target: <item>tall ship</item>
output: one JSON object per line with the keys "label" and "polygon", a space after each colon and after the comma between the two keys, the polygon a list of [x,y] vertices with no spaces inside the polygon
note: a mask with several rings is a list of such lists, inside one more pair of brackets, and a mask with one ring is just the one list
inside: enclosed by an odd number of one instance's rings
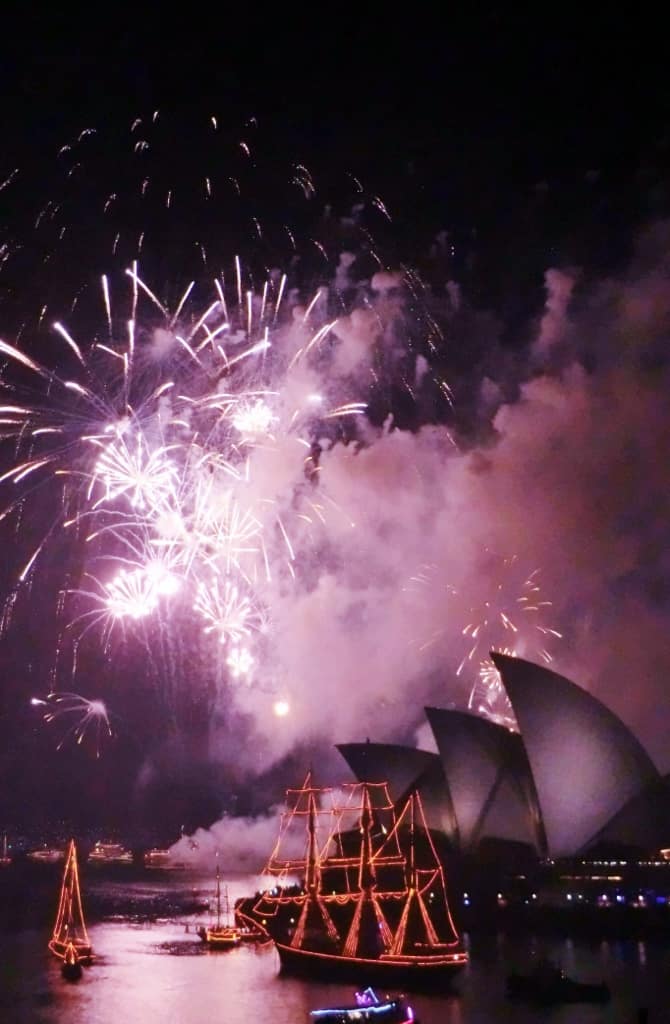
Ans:
{"label": "tall ship", "polygon": [[80,889],[76,847],[72,839],[67,850],[63,879],[60,892],[59,903],[53,931],[48,947],[51,952],[62,960],[74,957],[78,962],[87,963],[92,959],[92,947],[87,931],[83,913]]}
{"label": "tall ship", "polygon": [[445,985],[469,960],[449,910],[444,870],[427,826],[419,794],[413,793],[399,811],[393,806],[386,783],[363,782],[343,785],[336,790],[314,787],[309,773],[301,789],[288,790],[277,843],[264,871],[276,884],[236,907],[248,915],[265,929],[277,948],[283,971],[296,974],[390,986]]}

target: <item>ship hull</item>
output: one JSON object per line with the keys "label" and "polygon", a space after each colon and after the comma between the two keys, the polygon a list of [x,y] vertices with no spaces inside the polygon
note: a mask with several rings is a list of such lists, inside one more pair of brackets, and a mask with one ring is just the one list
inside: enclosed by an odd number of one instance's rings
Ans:
{"label": "ship hull", "polygon": [[209,948],[220,950],[236,948],[241,942],[240,933],[234,928],[225,926],[218,928],[202,928],[198,929],[198,934],[202,942],[206,944]]}
{"label": "ship hull", "polygon": [[70,962],[64,961],[61,967],[61,972],[65,980],[73,982],[78,980],[82,977],[83,971],[81,962],[78,960],[74,962]]}
{"label": "ship hull", "polygon": [[307,978],[343,981],[374,986],[400,987],[409,989],[446,988],[454,977],[465,967],[469,956],[464,952],[426,957],[390,957],[377,959],[348,957],[296,948],[275,942],[280,961],[282,972]]}

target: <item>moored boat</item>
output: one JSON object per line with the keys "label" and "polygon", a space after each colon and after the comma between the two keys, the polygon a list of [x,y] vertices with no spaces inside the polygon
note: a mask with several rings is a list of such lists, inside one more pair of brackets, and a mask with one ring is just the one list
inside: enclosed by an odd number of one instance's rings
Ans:
{"label": "moored boat", "polygon": [[2,848],[2,852],[0,855],[0,867],[8,867],[11,863],[11,858],[8,851],[8,840],[7,835],[5,832],[3,835]]}
{"label": "moored boat", "polygon": [[[469,962],[449,911],[444,872],[428,830],[418,794],[412,794],[398,814],[390,798],[386,784],[350,783],[335,791],[315,788],[309,774],[301,790],[288,791],[287,809],[282,816],[279,841],[264,871],[279,882],[239,908],[260,924],[274,941],[283,970],[304,976],[357,981],[364,977],[370,984],[391,987],[443,986]],[[295,843],[294,827],[303,828],[305,851],[303,857],[286,857],[282,850]]]}
{"label": "moored boat", "polygon": [[51,848],[46,846],[42,848],[28,852],[27,859],[40,863],[47,863],[52,864],[60,862],[64,857],[64,851],[60,848]]}
{"label": "moored boat", "polygon": [[211,949],[221,950],[234,948],[240,944],[241,940],[238,930],[232,926],[225,926],[217,927],[205,927],[198,929],[198,934],[203,942]]}
{"label": "moored boat", "polygon": [[54,955],[64,961],[67,954],[71,955],[73,949],[76,954],[77,961],[81,964],[89,963],[92,958],[92,947],[87,931],[82,907],[75,841],[71,840],[68,847],[55,924],[48,948]]}
{"label": "moored boat", "polygon": [[377,1024],[412,1024],[415,1020],[414,1011],[403,995],[380,999],[373,988],[369,987],[364,990],[355,992],[355,1004],[311,1010],[310,1016],[315,1024],[359,1024],[373,1020]]}
{"label": "moored boat", "polygon": [[202,942],[212,949],[228,949],[238,946],[241,941],[240,931],[235,925],[230,923],[230,915],[227,886],[225,890],[225,915],[222,915],[222,896],[219,865],[217,861],[216,878],[216,918],[215,923],[207,927],[198,928],[198,934]]}
{"label": "moored boat", "polygon": [[183,862],[175,861],[171,852],[169,849],[153,848],[144,853],[143,860],[144,866],[151,869],[172,870],[185,870],[185,865]]}
{"label": "moored boat", "polygon": [[132,864],[133,860],[133,856],[131,851],[124,848],[121,844],[98,841],[90,852],[88,859],[89,863],[94,864]]}

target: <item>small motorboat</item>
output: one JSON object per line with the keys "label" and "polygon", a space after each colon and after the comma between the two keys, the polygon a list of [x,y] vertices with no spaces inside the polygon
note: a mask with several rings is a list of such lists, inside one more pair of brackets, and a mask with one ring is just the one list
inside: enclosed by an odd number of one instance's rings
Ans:
{"label": "small motorboat", "polygon": [[316,1024],[359,1024],[363,1021],[373,1021],[379,1024],[416,1024],[413,1010],[402,995],[380,999],[371,987],[355,993],[356,1004],[310,1010],[310,1016]]}
{"label": "small motorboat", "polygon": [[83,970],[80,958],[74,943],[69,942],[66,946],[61,967],[61,972],[64,978],[69,981],[77,981],[82,977]]}
{"label": "small motorboat", "polygon": [[610,999],[610,990],[605,983],[588,983],[575,980],[566,975],[560,967],[549,960],[544,959],[539,961],[529,975],[513,973],[507,977],[507,995],[512,998],[523,999],[541,1004],[572,1003],[582,1002],[603,1003]]}

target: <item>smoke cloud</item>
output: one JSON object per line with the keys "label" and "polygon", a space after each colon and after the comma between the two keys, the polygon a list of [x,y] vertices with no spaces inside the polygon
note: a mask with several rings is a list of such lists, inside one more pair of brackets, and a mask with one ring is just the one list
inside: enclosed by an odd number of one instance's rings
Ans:
{"label": "smoke cloud", "polygon": [[[518,631],[508,636],[499,624],[486,635],[491,646],[514,645],[517,653],[537,662],[546,649],[553,665],[609,705],[636,732],[662,770],[670,768],[659,722],[667,718],[669,521],[667,330],[670,301],[668,282],[670,226],[662,223],[642,234],[629,269],[617,279],[586,283],[573,271],[551,269],[546,274],[547,307],[529,344],[511,360],[492,351],[468,372],[479,375],[476,428],[454,440],[453,426],[426,422],[413,430],[396,429],[392,414],[381,427],[366,426],[351,444],[323,442],[315,498],[324,505],[325,526],[302,539],[297,583],[271,593],[273,676],[291,711],[280,719],[269,717],[268,695],[258,688],[241,689],[236,699],[257,723],[267,765],[305,741],[326,744],[364,739],[412,741],[426,703],[466,705],[480,657],[463,663],[473,643],[465,629],[497,602],[506,608]],[[396,346],[408,299],[396,277],[387,276],[367,310],[337,324],[333,374],[369,374],[375,348]],[[525,615],[518,599],[531,572],[541,589],[542,614]],[[541,633],[537,622],[561,634]]]}

